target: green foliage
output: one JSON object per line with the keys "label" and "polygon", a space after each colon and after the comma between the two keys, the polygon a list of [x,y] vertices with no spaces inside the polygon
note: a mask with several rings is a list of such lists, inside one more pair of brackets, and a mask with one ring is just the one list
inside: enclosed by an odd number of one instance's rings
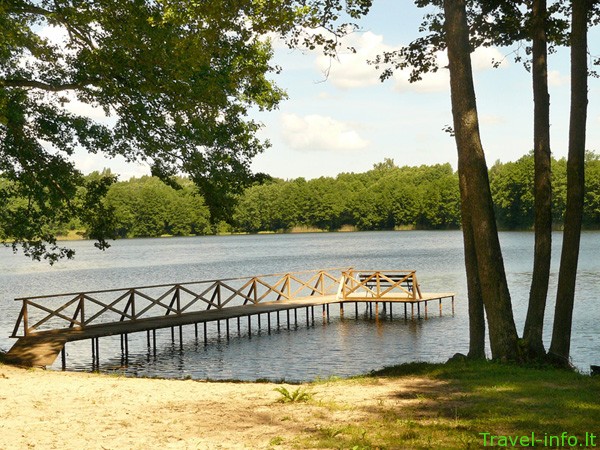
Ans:
{"label": "green foliage", "polygon": [[[495,206],[496,218],[500,227],[504,229],[529,229],[533,228],[534,212],[533,182],[534,176],[533,156],[531,153],[514,162],[503,163],[497,162],[490,168],[490,185]],[[600,228],[600,160],[597,154],[587,151],[586,158],[586,182],[583,223],[586,228]],[[566,160],[562,158],[558,160],[552,158],[553,220],[556,228],[560,228],[563,223],[563,217],[566,206]]]}
{"label": "green foliage", "polygon": [[495,206],[497,220],[501,227],[511,229],[524,229],[533,227],[534,217],[534,197],[533,193],[534,165],[533,154],[528,154],[517,161],[503,164],[497,162],[490,170],[490,186]]}
{"label": "green foliage", "polygon": [[58,246],[55,236],[75,227],[86,228],[88,236],[98,241],[95,245],[102,249],[108,247],[107,239],[113,236],[113,218],[111,210],[103,203],[102,199],[116,178],[110,173],[97,174],[92,177],[84,177],[77,172],[71,172],[72,166],[54,158],[49,158],[36,174],[21,173],[16,179],[5,172],[0,180],[0,242],[12,241],[12,246],[15,251],[21,246],[24,254],[36,260],[45,259],[52,263],[62,257],[70,257],[74,254],[69,248]]}
{"label": "green foliage", "polygon": [[[273,110],[286,94],[271,81],[271,74],[280,70],[271,64],[272,46],[267,36],[270,32],[285,38],[290,46],[322,47],[328,55],[335,53],[341,35],[353,31],[344,18],[354,19],[368,12],[371,0],[323,1],[243,0],[232,3],[219,0],[193,1],[135,1],[131,2],[11,0],[0,2],[0,176],[6,181],[0,192],[0,242],[10,239],[34,259],[70,257],[74,252],[56,245],[55,234],[65,228],[52,225],[79,221],[87,223],[100,248],[105,248],[111,231],[110,214],[100,199],[110,181],[88,184],[69,159],[77,149],[149,163],[153,174],[168,182],[175,174],[186,173],[202,192],[214,223],[231,217],[236,194],[257,178],[250,173],[251,159],[270,145],[255,135],[262,125],[248,118],[249,109]],[[164,223],[165,208],[147,196],[152,211],[146,224],[130,231],[137,235],[155,235],[162,227],[175,234],[203,232],[204,224],[194,225],[200,218],[193,218],[187,223]],[[94,119],[78,112],[76,101],[104,112],[106,119]],[[170,215],[179,217],[190,201],[180,199]],[[86,191],[79,198],[86,207],[77,209],[73,204],[79,190]],[[307,29],[335,31],[333,37]]]}
{"label": "green foliage", "polygon": [[[361,230],[376,230],[401,228],[434,229],[456,229],[460,227],[460,196],[457,176],[449,164],[413,167],[398,167],[388,158],[366,173],[342,173],[335,178],[323,177],[307,181],[302,178],[287,181],[275,180],[252,186],[241,195],[233,215],[233,221],[238,231],[253,232],[269,231],[274,232],[303,227],[333,230],[349,225]],[[534,212],[533,184],[534,168],[532,153],[514,162],[497,162],[490,168],[489,175],[497,222],[501,229],[529,229],[533,228]],[[589,151],[586,158],[586,191],[584,215],[584,227],[600,228],[600,157]],[[561,228],[566,204],[566,159],[552,160],[553,212],[555,227]]]}
{"label": "green foliage", "polygon": [[273,389],[281,394],[281,396],[277,401],[281,403],[294,403],[307,402],[311,400],[313,396],[310,392],[308,392],[303,388],[299,387],[291,392],[285,387],[283,386]]}
{"label": "green foliage", "polygon": [[[74,229],[85,230],[85,237],[152,237],[164,235],[185,236],[237,232],[274,232],[290,230],[297,227],[337,230],[346,225],[363,230],[404,228],[433,229],[455,229],[460,227],[460,199],[457,176],[449,164],[413,167],[396,167],[390,159],[365,173],[343,173],[334,178],[324,177],[307,181],[302,178],[287,181],[267,179],[248,188],[238,198],[230,223],[211,220],[210,212],[199,190],[190,179],[178,177],[166,184],[158,178],[148,176],[123,182],[114,182],[114,176],[109,172],[91,174],[81,178],[72,199],[68,202],[46,200],[43,208],[28,200],[31,193],[14,182],[0,177],[0,193],[6,206],[0,213],[0,222],[24,227],[20,235],[51,237]],[[504,229],[531,229],[533,222],[533,160],[530,154],[514,162],[504,163],[497,162],[490,170],[491,187],[499,226]],[[584,225],[589,228],[600,228],[600,160],[596,154],[588,152],[586,164],[586,195]],[[552,160],[553,174],[553,206],[555,226],[561,227],[566,200],[566,160]],[[36,213],[39,227],[28,229],[24,217]],[[33,246],[25,248],[30,256],[41,258],[44,254]],[[0,227],[0,239],[11,239],[8,229]],[[60,209],[48,214],[50,208]]]}
{"label": "green foliage", "polygon": [[180,189],[174,189],[155,177],[143,177],[138,179],[134,178],[126,182],[115,183],[108,192],[106,196],[106,205],[113,210],[116,220],[116,234],[120,237],[154,237],[164,235],[184,236],[206,234],[211,232],[208,208],[194,186],[189,180],[181,179],[175,180]]}
{"label": "green foliage", "polygon": [[375,164],[373,170],[362,174],[342,173],[335,178],[323,177],[307,181],[302,178],[286,181],[278,180],[249,188],[240,198],[233,217],[238,230],[251,232],[284,230],[296,227],[305,227],[336,231],[346,224],[362,230],[392,229],[401,227],[434,229],[441,228],[458,228],[460,224],[460,202],[457,177],[449,164],[417,167],[397,167],[390,158],[381,163]]}

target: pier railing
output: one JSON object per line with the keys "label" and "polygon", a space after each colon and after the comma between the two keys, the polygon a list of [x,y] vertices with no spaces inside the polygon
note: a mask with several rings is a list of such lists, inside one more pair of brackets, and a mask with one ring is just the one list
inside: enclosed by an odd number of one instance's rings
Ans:
{"label": "pier railing", "polygon": [[143,319],[185,314],[208,310],[286,300],[294,300],[308,297],[334,295],[339,292],[340,282],[344,269],[329,269],[325,270],[263,275],[254,277],[228,279],[116,289],[21,298],[15,299],[22,302],[22,307],[11,337],[22,337],[49,330],[82,329],[92,326],[115,322],[135,321]]}
{"label": "pier railing", "polygon": [[362,271],[351,269],[342,272],[343,280],[341,284],[339,294],[343,300],[350,301],[369,301],[393,299],[411,301],[409,300],[419,301],[422,297],[419,284],[416,275],[416,271],[412,270],[398,271]]}

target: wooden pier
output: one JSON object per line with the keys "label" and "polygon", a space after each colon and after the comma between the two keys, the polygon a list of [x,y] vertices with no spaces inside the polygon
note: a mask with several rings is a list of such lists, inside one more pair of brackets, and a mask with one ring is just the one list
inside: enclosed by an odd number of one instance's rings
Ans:
{"label": "wooden pier", "polygon": [[375,304],[375,315],[379,316],[379,303],[383,304],[385,313],[392,314],[392,304],[399,303],[404,306],[404,318],[408,318],[408,304],[411,306],[410,317],[421,316],[421,305],[424,305],[424,317],[428,318],[428,302],[439,302],[439,314],[442,315],[442,299],[451,299],[453,315],[455,293],[422,293],[414,271],[360,271],[352,269],[330,269],[322,270],[186,283],[84,292],[21,298],[22,306],[11,337],[18,339],[5,357],[9,362],[36,367],[52,365],[60,353],[65,367],[65,346],[67,342],[90,339],[92,343],[92,358],[99,361],[99,337],[121,335],[122,349],[127,352],[127,334],[146,331],[149,348],[156,345],[156,329],[170,328],[174,339],[175,329],[179,329],[179,339],[182,346],[182,326],[193,325],[198,339],[198,324],[204,324],[204,338],[206,343],[206,323],[216,322],[219,329],[224,320],[228,339],[230,332],[230,320],[235,319],[239,335],[241,319],[248,320],[248,334],[251,335],[251,317],[266,315],[269,334],[271,329],[271,314],[276,314],[277,326],[280,327],[280,312],[286,312],[288,329],[290,322],[290,311],[294,311],[296,323],[298,309],[305,308],[307,324],[311,316],[314,324],[315,307],[321,307],[323,316],[329,317],[329,304],[339,304],[341,315],[345,304],[354,303],[358,317],[358,303],[366,303],[372,308]]}

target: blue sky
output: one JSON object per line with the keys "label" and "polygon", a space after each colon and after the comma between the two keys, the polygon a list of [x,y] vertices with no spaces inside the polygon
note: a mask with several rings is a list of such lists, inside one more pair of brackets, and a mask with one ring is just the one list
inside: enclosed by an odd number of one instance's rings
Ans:
{"label": "blue sky", "polygon": [[[347,37],[357,50],[355,55],[342,53],[338,60],[330,61],[318,52],[292,51],[276,42],[275,63],[283,67],[283,72],[273,78],[290,96],[276,111],[252,114],[265,125],[259,136],[271,140],[272,147],[254,160],[253,169],[280,178],[334,176],[342,172],[364,172],[385,158],[392,158],[399,165],[449,163],[456,167],[456,151],[453,138],[441,130],[452,123],[448,77],[446,69],[413,85],[407,83],[405,74],[400,73],[384,83],[379,82],[376,68],[366,65],[366,60],[387,49],[397,48],[416,37],[423,12],[406,0],[377,0],[369,16],[360,21],[363,30]],[[532,148],[532,121],[533,105],[530,74],[510,56],[511,49],[485,49],[472,55],[483,143],[489,166],[498,159],[504,162],[518,159]],[[569,55],[567,49],[550,56],[551,131],[553,155],[557,157],[567,156],[569,98]],[[118,159],[107,161],[97,155],[80,154],[76,163],[85,172],[110,167],[124,179],[149,173],[147,166],[126,164]],[[600,106],[597,101],[600,91],[600,80],[590,79],[587,149],[600,150]],[[600,36],[597,30],[592,30],[589,39],[591,53],[600,52],[595,44]],[[490,61],[505,56],[505,61],[499,69],[492,69]],[[327,78],[322,71],[331,64],[331,70]]]}

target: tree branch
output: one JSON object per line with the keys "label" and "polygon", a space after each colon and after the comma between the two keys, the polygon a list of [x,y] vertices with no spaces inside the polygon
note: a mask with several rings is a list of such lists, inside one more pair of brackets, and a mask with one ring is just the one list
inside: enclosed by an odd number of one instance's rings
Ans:
{"label": "tree branch", "polygon": [[14,79],[0,79],[0,86],[5,87],[16,87],[31,88],[54,92],[58,92],[68,90],[76,90],[92,84],[91,80],[79,83],[53,84],[46,83],[34,80]]}
{"label": "tree branch", "polygon": [[93,41],[86,31],[72,24],[69,20],[60,10],[60,6],[55,2],[56,11],[47,9],[27,3],[23,2],[8,8],[8,13],[21,14],[28,14],[42,16],[47,19],[55,21],[63,25],[67,30],[72,40],[77,40],[81,43],[86,45],[93,49],[96,48]]}

